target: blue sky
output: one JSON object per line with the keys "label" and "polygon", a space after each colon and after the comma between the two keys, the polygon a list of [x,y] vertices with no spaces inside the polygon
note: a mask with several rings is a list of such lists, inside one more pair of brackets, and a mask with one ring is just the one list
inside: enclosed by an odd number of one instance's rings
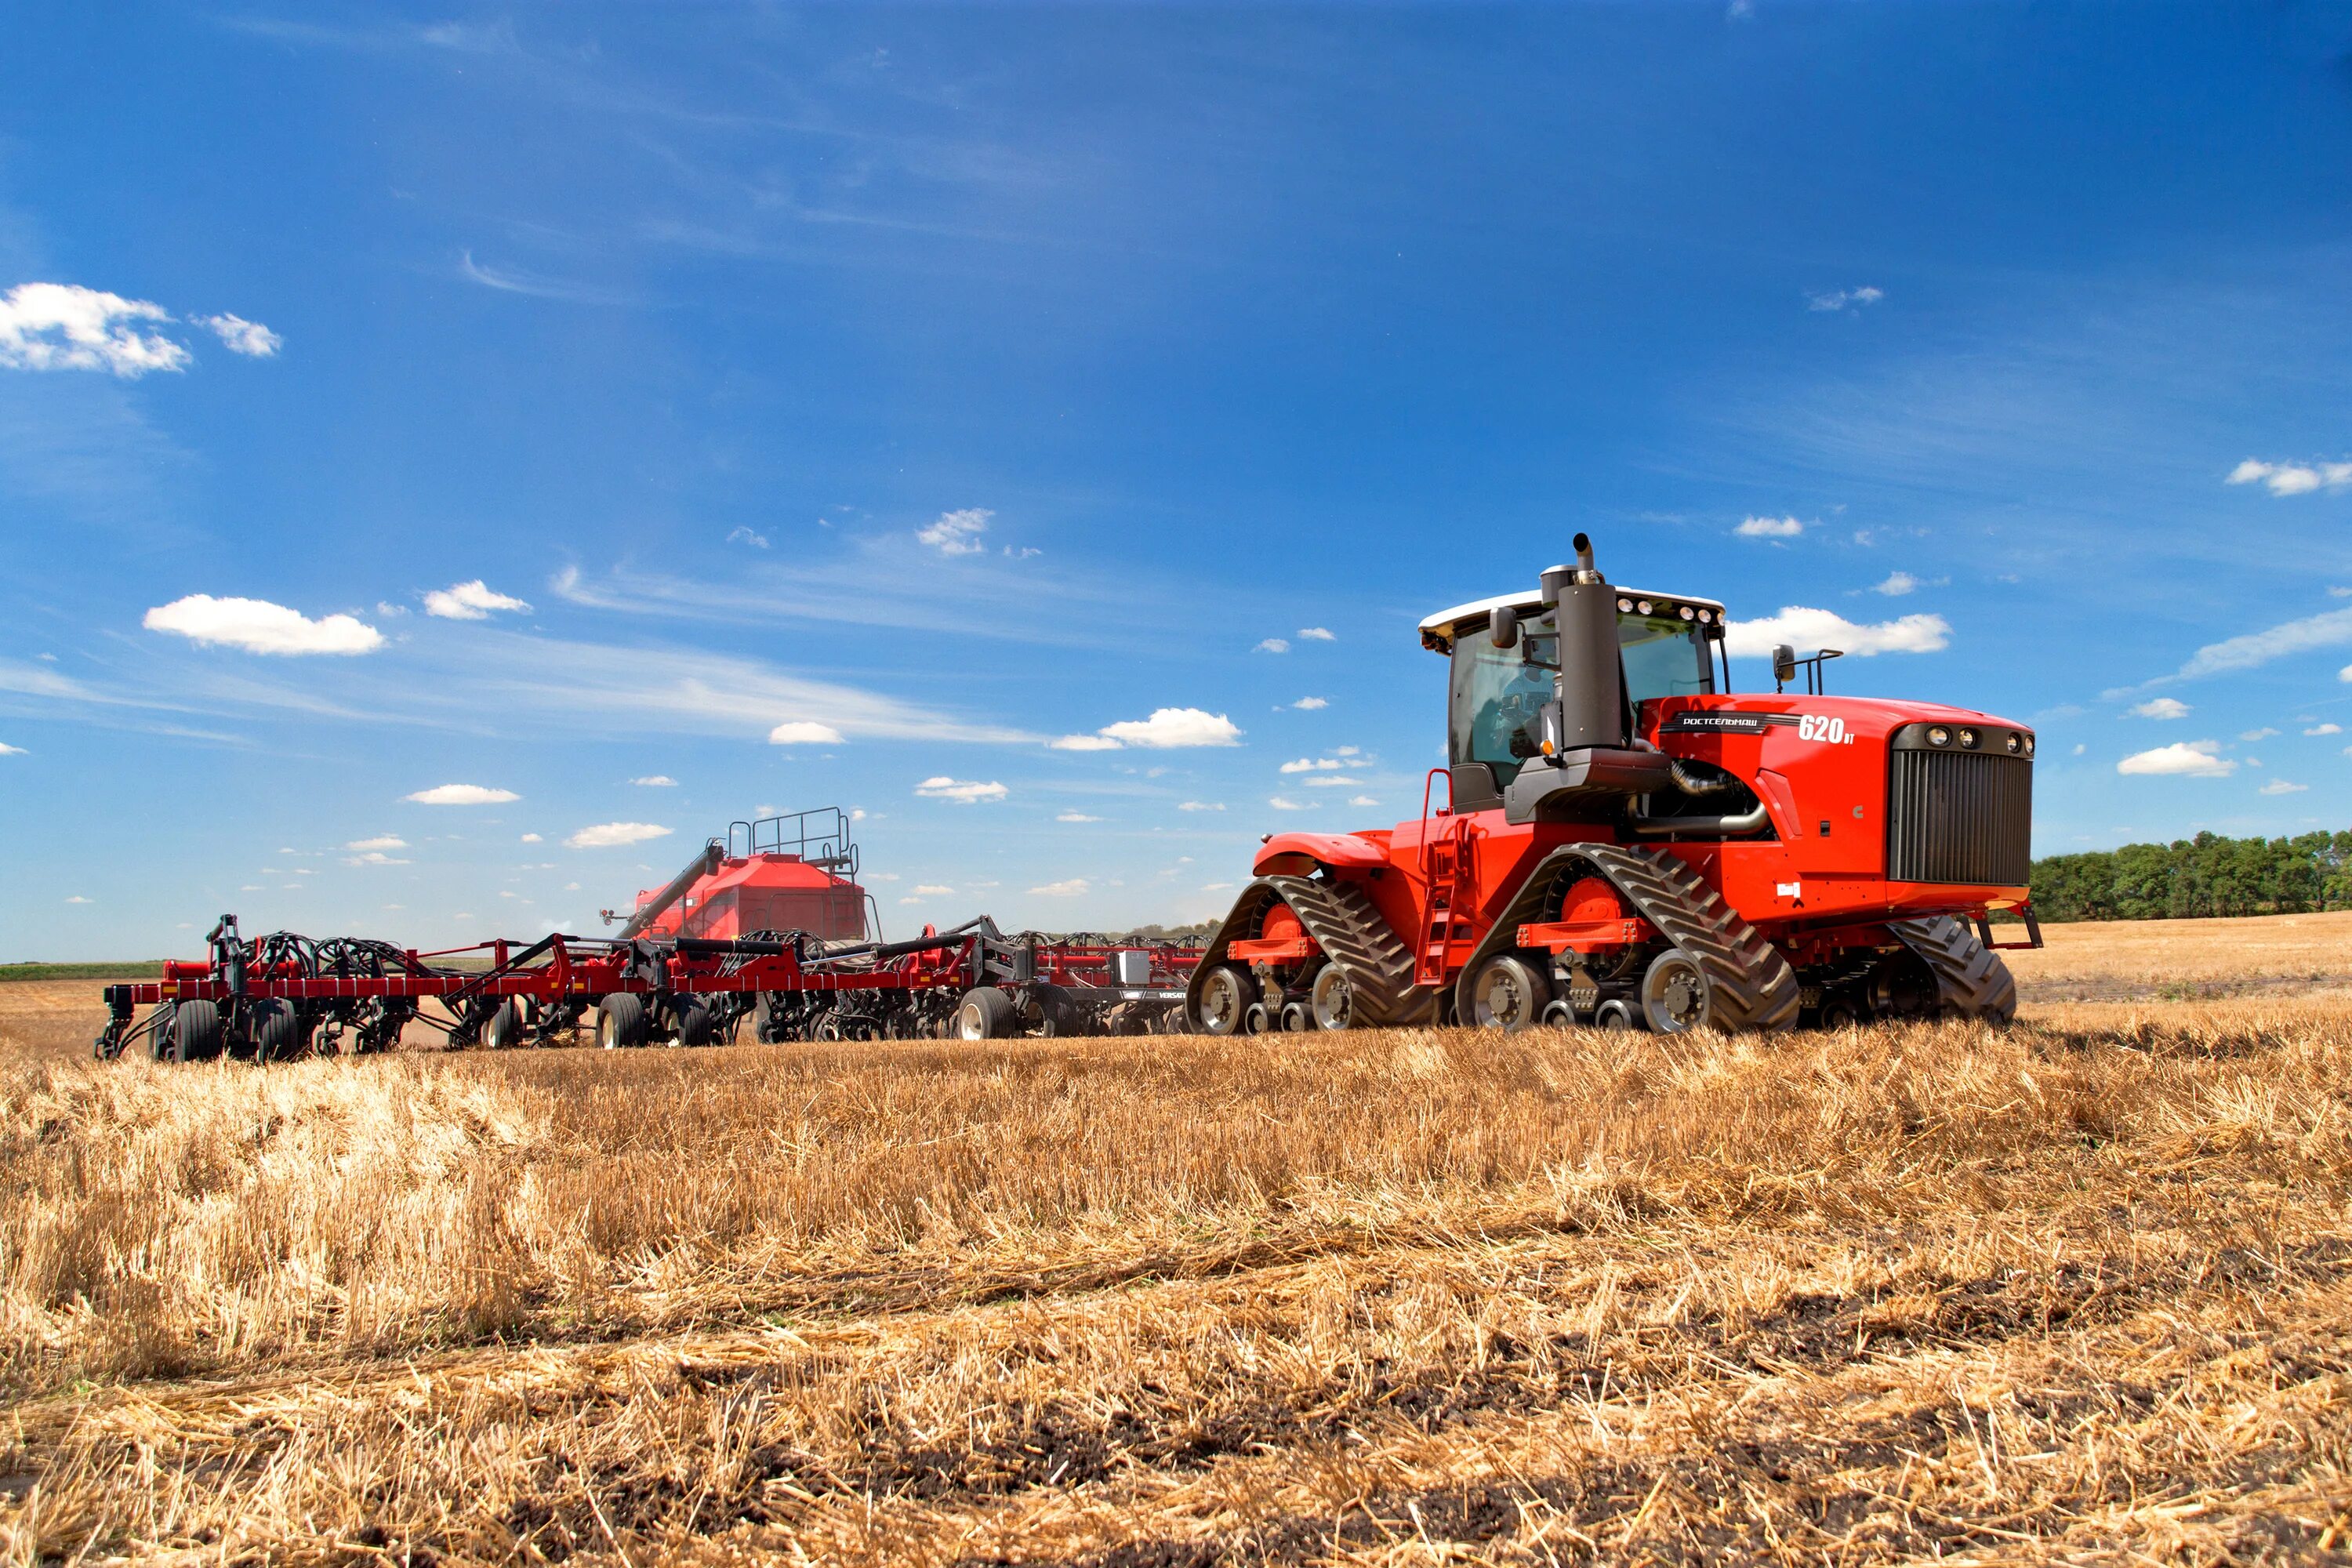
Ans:
{"label": "blue sky", "polygon": [[1261,832],[1412,816],[1441,741],[1442,667],[1412,633],[1428,610],[1527,584],[1586,529],[1613,579],[1726,599],[1742,634],[1883,649],[1833,667],[1833,690],[1959,701],[2039,724],[2038,849],[2352,821],[2352,11],[2321,6],[1807,5],[1753,4],[1476,8],[538,6],[508,9],[16,5],[0,26],[0,958],[188,952],[210,919],[434,943],[583,927],[756,808],[855,806],[887,925],[992,911],[1008,925],[1098,927],[1221,910]]}

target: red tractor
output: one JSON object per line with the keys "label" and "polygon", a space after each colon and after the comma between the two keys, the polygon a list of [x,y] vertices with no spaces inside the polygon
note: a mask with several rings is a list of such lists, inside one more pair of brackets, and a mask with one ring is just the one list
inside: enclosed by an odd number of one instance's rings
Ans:
{"label": "red tractor", "polygon": [[1516,1029],[1544,1023],[1661,1031],[1763,1029],[1936,1016],[2010,1019],[2016,988],[1992,942],[1990,910],[2015,909],[2037,946],[2028,885],[2033,734],[2022,725],[1958,708],[1822,696],[1821,660],[1773,650],[1777,689],[1808,668],[1805,695],[1729,694],[1723,606],[1712,601],[1619,589],[1605,582],[1581,533],[1575,564],[1544,571],[1538,589],[1457,606],[1422,622],[1423,645],[1449,658],[1448,767],[1430,772],[1421,817],[1381,831],[1274,834],[1188,986],[1188,1020],[1207,1034],[1459,1022]]}

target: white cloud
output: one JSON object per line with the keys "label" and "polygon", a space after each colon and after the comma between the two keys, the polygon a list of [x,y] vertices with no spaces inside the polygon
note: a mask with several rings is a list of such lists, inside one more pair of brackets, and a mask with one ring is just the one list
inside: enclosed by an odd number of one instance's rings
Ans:
{"label": "white cloud", "polygon": [[1302,781],[1307,787],[1360,787],[1362,781],[1345,775],[1325,775],[1309,777]]}
{"label": "white cloud", "polygon": [[1776,616],[1732,622],[1725,640],[1729,652],[1738,657],[1767,656],[1774,645],[1786,643],[1804,652],[1834,647],[1850,655],[1868,657],[1883,653],[1925,653],[1941,650],[1948,645],[1951,628],[1940,615],[1915,614],[1884,623],[1856,624],[1829,611],[1800,606],[1785,606]]}
{"label": "white cloud", "polygon": [[1074,811],[1058,814],[1055,820],[1061,823],[1078,824],[1097,823],[1102,821],[1101,817]]}
{"label": "white cloud", "polygon": [[668,836],[674,831],[664,826],[630,822],[614,822],[583,827],[564,840],[568,847],[578,849],[622,847]]}
{"label": "white cloud", "polygon": [[364,853],[346,858],[345,863],[353,867],[371,866],[387,866],[406,865],[412,863],[407,859],[390,857],[378,850],[370,850]]}
{"label": "white cloud", "polygon": [[2342,733],[2342,728],[2339,724],[2330,721],[2305,729],[2302,733],[2306,736],[2326,736]]}
{"label": "white cloud", "polygon": [[726,536],[726,542],[745,542],[758,549],[764,550],[771,548],[769,539],[746,526],[738,526]]}
{"label": "white cloud", "polygon": [[1275,809],[1283,811],[1295,812],[1315,809],[1311,804],[1292,801],[1281,795],[1275,795],[1268,798],[1268,805]]}
{"label": "white cloud", "polygon": [[145,628],[184,636],[202,645],[233,646],[255,653],[276,655],[356,655],[373,651],[385,642],[380,632],[350,616],[338,614],[313,620],[292,609],[266,601],[237,597],[217,598],[199,593],[149,610],[142,621]]}
{"label": "white cloud", "polygon": [[[868,814],[862,808],[855,808],[849,813],[851,822],[866,821]],[[761,816],[765,816],[776,815],[773,807],[761,807]]]}
{"label": "white cloud", "polygon": [[677,787],[677,781],[667,774],[654,774],[632,778],[629,782],[633,785],[644,787]]}
{"label": "white cloud", "polygon": [[2169,775],[2200,777],[2224,777],[2233,773],[2239,764],[2233,760],[2219,756],[2220,742],[2209,740],[2167,745],[2124,757],[2117,764],[2117,773],[2128,775]]}
{"label": "white cloud", "polygon": [[1050,742],[1051,749],[1076,752],[1108,751],[1120,749],[1121,742],[1106,735],[1072,734],[1063,736]]}
{"label": "white cloud", "polygon": [[1335,634],[1326,628],[1318,626],[1299,628],[1296,635],[1301,639],[1326,642],[1336,641]]}
{"label": "white cloud", "polygon": [[0,367],[34,371],[106,370],[121,378],[134,379],[152,371],[181,371],[193,358],[184,347],[162,335],[142,331],[134,323],[173,320],[159,305],[73,285],[37,282],[19,285],[0,298]]}
{"label": "white cloud", "polygon": [[1360,754],[1360,748],[1353,745],[1342,745],[1330,749],[1333,755],[1343,758],[1354,757]]}
{"label": "white cloud", "polygon": [[1224,714],[1213,714],[1196,708],[1163,708],[1155,710],[1147,720],[1118,722],[1103,727],[1098,733],[1119,743],[1152,749],[1236,746],[1243,732]]}
{"label": "white cloud", "polygon": [[1747,538],[1782,539],[1797,537],[1803,532],[1806,524],[1791,516],[1774,518],[1750,515],[1738,524],[1734,531],[1737,535]]}
{"label": "white cloud", "polygon": [[993,513],[989,509],[969,508],[943,512],[936,521],[916,532],[919,542],[931,546],[946,556],[977,555],[986,551],[978,536],[984,532]]}
{"label": "white cloud", "polygon": [[2134,706],[2129,710],[2133,715],[2156,721],[2176,721],[2186,717],[2192,710],[2189,705],[2169,697],[2158,697]]}
{"label": "white cloud", "polygon": [[423,597],[427,615],[442,618],[474,621],[486,620],[495,611],[529,612],[530,605],[520,599],[488,589],[483,580],[477,579],[440,590],[428,591]]}
{"label": "white cloud", "polygon": [[770,731],[768,738],[771,744],[839,744],[845,740],[842,732],[831,725],[809,721],[792,721],[777,724]]}
{"label": "white cloud", "polygon": [[1890,573],[1887,578],[1875,585],[1873,591],[1889,596],[1903,596],[1913,593],[1919,584],[1919,580],[1909,573],[1898,570]]}
{"label": "white cloud", "polygon": [[2255,668],[2298,652],[2352,642],[2352,608],[2322,613],[2200,647],[2174,679],[2189,679]]}
{"label": "white cloud", "polygon": [[2282,497],[2310,493],[2322,489],[2337,489],[2352,484],[2352,462],[2321,461],[2307,463],[2272,462],[2249,458],[2238,465],[2226,479],[2231,485],[2262,482],[2273,495]]}
{"label": "white cloud", "polygon": [[1207,803],[1197,801],[1186,801],[1179,804],[1178,810],[1184,812],[1223,812],[1225,808],[1223,803]]}
{"label": "white cloud", "polygon": [[1304,697],[1290,705],[1294,710],[1309,711],[1324,710],[1328,707],[1328,700],[1320,697]]}
{"label": "white cloud", "polygon": [[2273,796],[2305,792],[2309,786],[2279,779],[2274,779],[2262,785],[2258,793],[2263,795]]}
{"label": "white cloud", "polygon": [[408,802],[436,805],[502,804],[521,798],[514,792],[499,788],[465,784],[449,784],[413,793],[404,797]]}
{"label": "white cloud", "polygon": [[2242,731],[2238,738],[2241,742],[2252,742],[2276,736],[2281,732],[2275,729],[2266,726]]}
{"label": "white cloud", "polygon": [[1280,764],[1279,772],[1286,774],[1316,772],[1326,772],[1340,770],[1346,764],[1335,758],[1314,759],[1301,758]]}
{"label": "white cloud", "polygon": [[282,337],[265,326],[229,313],[193,317],[195,322],[210,329],[232,352],[250,357],[264,358],[274,357],[282,345]]}
{"label": "white cloud", "polygon": [[520,837],[520,843],[533,844],[542,842],[542,836],[537,833],[525,833]]}
{"label": "white cloud", "polygon": [[1088,881],[1082,877],[1033,887],[1027,890],[1032,894],[1053,897],[1071,897],[1086,895],[1090,889]]}
{"label": "white cloud", "polygon": [[919,884],[911,890],[916,898],[950,897],[955,895],[956,889],[950,886],[936,884]]}
{"label": "white cloud", "polygon": [[1252,651],[1274,654],[1286,654],[1289,650],[1290,646],[1287,640],[1280,637],[1268,637],[1263,639],[1253,647]]}
{"label": "white cloud", "polygon": [[73,895],[68,897],[64,901],[69,905],[87,905],[95,902],[91,899],[79,895]]}
{"label": "white cloud", "polygon": [[1003,800],[1009,793],[1006,786],[997,782],[962,782],[945,775],[939,775],[926,780],[917,785],[914,793],[920,796],[949,801],[954,804],[968,805],[979,802]]}
{"label": "white cloud", "polygon": [[0,742],[0,756],[27,754],[24,749]]}
{"label": "white cloud", "polygon": [[1814,311],[1837,311],[1850,307],[1862,307],[1874,304],[1884,299],[1884,291],[1874,286],[1860,286],[1853,289],[1808,293],[1809,309]]}
{"label": "white cloud", "polygon": [[1380,804],[1375,798],[1366,795],[1358,795],[1350,798],[1348,804],[1354,807],[1374,807]]}
{"label": "white cloud", "polygon": [[347,843],[345,848],[355,851],[377,851],[404,848],[408,847],[404,840],[394,835],[385,834]]}

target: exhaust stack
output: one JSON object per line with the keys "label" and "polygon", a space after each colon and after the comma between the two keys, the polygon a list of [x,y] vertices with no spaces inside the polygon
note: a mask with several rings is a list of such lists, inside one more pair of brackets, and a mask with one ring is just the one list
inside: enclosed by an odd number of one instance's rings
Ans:
{"label": "exhaust stack", "polygon": [[1574,537],[1576,564],[1573,568],[1555,567],[1542,574],[1543,602],[1553,611],[1559,636],[1556,754],[1593,747],[1624,747],[1627,736],[1614,594],[1595,564],[1590,537],[1580,532]]}

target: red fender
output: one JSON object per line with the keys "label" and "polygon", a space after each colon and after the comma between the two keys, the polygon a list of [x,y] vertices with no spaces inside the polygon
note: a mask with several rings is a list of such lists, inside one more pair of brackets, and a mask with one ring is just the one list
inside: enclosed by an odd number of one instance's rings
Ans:
{"label": "red fender", "polygon": [[1257,853],[1252,869],[1256,876],[1308,874],[1318,861],[1338,869],[1371,870],[1386,867],[1390,860],[1384,845],[1360,835],[1305,833],[1281,833],[1267,839]]}

